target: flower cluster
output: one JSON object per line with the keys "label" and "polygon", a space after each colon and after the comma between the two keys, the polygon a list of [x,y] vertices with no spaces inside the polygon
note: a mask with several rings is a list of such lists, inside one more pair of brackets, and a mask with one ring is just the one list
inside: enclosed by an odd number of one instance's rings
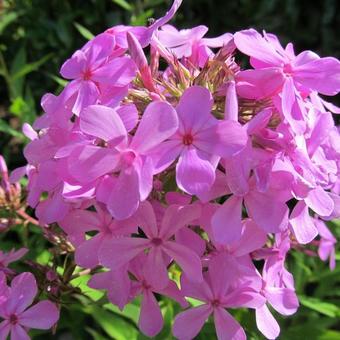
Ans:
{"label": "flower cluster", "polygon": [[[324,222],[340,216],[339,184],[340,146],[339,132],[333,121],[332,113],[340,113],[340,109],[320,97],[335,95],[340,91],[340,61],[331,57],[322,58],[309,50],[296,55],[292,43],[283,48],[275,35],[250,29],[213,38],[204,38],[208,30],[204,25],[180,31],[168,24],[182,1],[176,0],[167,14],[147,27],[116,26],[95,37],[63,63],[60,74],[70,81],[59,95],[47,94],[42,99],[43,114],[32,126],[24,125],[24,132],[31,140],[23,152],[29,164],[11,174],[14,181],[25,173],[29,181],[28,201],[42,224],[58,223],[75,249],[75,261],[80,267],[101,270],[92,276],[88,286],[107,291],[108,299],[121,309],[137,296],[142,296],[139,324],[141,332],[151,337],[162,331],[163,319],[155,294],[167,295],[185,308],[174,320],[173,333],[178,339],[191,339],[196,336],[209,316],[213,315],[218,339],[246,339],[245,331],[227,310],[247,307],[255,310],[257,328],[269,339],[275,339],[281,331],[268,306],[284,316],[295,313],[299,305],[292,276],[284,264],[290,249],[303,250],[303,245],[318,246],[319,256],[334,268],[334,238]],[[241,54],[250,57],[250,67],[244,70],[237,58]],[[202,301],[200,305],[190,308],[187,297]]]}

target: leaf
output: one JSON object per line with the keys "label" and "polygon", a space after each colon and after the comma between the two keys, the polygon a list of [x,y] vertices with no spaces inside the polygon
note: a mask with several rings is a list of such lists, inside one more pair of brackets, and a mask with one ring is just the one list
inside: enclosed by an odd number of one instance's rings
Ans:
{"label": "leaf", "polygon": [[[10,74],[14,74],[16,73],[25,66],[27,60],[25,47],[24,46],[19,49],[19,50],[14,59],[12,63],[11,62]],[[24,77],[22,77],[15,80],[11,79],[11,97],[19,97],[19,96],[23,97]]]}
{"label": "leaf", "polygon": [[107,338],[103,336],[93,329],[92,329],[88,327],[85,328],[88,333],[90,333],[94,340],[107,340]]}
{"label": "leaf", "polygon": [[75,21],[74,25],[79,32],[85,39],[90,40],[95,37],[94,36],[87,28],[86,28],[80,24],[76,22]]}
{"label": "leaf", "polygon": [[324,302],[316,298],[303,296],[299,296],[299,300],[303,306],[318,312],[318,313],[323,314],[332,318],[336,317],[340,317],[340,308],[337,306],[333,304],[328,302]]}
{"label": "leaf", "polygon": [[50,73],[47,73],[48,77],[50,77],[52,79],[58,84],[63,87],[65,87],[68,83],[68,81],[61,78]]}
{"label": "leaf", "polygon": [[53,54],[51,53],[50,53],[38,60],[38,61],[30,63],[23,65],[23,67],[14,74],[10,76],[13,81],[28,74],[32,72],[37,70],[43,64],[49,59],[51,58]]}
{"label": "leaf", "polygon": [[137,329],[131,324],[126,321],[122,318],[115,314],[109,312],[99,307],[94,305],[90,305],[85,308],[84,311],[91,315],[101,327],[112,339],[119,340],[125,340],[127,339],[132,340],[136,340],[138,335]]}
{"label": "leaf", "polygon": [[2,15],[1,14],[0,27],[0,34],[2,34],[5,29],[8,25],[16,20],[21,13],[19,12],[8,12],[10,13],[6,13]]}
{"label": "leaf", "polygon": [[2,132],[21,139],[25,139],[24,138],[23,134],[12,128],[8,125],[8,123],[1,119],[0,122],[0,132]]}
{"label": "leaf", "polygon": [[114,3],[118,5],[124,9],[131,12],[133,9],[133,7],[125,0],[112,0],[113,2]]}
{"label": "leaf", "polygon": [[106,303],[108,304],[103,305],[104,308],[122,316],[123,316],[131,320],[136,324],[138,324],[139,315],[140,311],[140,307],[131,303],[130,303],[124,307],[124,308],[122,311],[116,306],[110,303]]}
{"label": "leaf", "polygon": [[99,300],[104,296],[104,292],[103,292],[99,290],[93,289],[88,286],[87,283],[91,277],[90,275],[83,275],[79,277],[72,280],[71,283],[73,286],[79,288],[82,292],[85,295],[94,301],[98,301]]}

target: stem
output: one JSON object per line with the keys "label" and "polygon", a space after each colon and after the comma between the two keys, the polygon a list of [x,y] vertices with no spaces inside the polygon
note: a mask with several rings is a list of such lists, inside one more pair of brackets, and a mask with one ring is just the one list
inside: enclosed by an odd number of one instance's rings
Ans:
{"label": "stem", "polygon": [[26,213],[25,211],[21,210],[17,210],[16,213],[22,218],[37,226],[41,226],[39,222],[35,219]]}

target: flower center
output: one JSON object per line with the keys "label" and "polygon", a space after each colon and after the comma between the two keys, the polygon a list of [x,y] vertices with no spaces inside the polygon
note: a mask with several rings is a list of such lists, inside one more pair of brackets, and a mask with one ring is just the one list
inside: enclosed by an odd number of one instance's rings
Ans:
{"label": "flower center", "polygon": [[13,315],[10,315],[9,319],[10,323],[14,325],[18,323],[18,319],[16,315],[15,314],[11,314]]}
{"label": "flower center", "polygon": [[183,144],[188,146],[192,144],[193,142],[193,136],[190,134],[185,134],[182,138]]}
{"label": "flower center", "polygon": [[293,68],[291,64],[285,64],[283,68],[283,72],[287,75],[292,75],[293,73]]}
{"label": "flower center", "polygon": [[83,79],[86,80],[90,80],[92,76],[92,74],[91,70],[88,69],[84,71],[83,74]]}
{"label": "flower center", "polygon": [[136,154],[132,151],[124,151],[126,152],[122,153],[121,158],[122,163],[126,166],[131,166],[134,161],[136,157]]}
{"label": "flower center", "polygon": [[219,307],[220,303],[221,302],[217,299],[215,299],[211,301],[211,306],[214,308]]}
{"label": "flower center", "polygon": [[161,238],[156,238],[152,239],[152,244],[156,246],[160,246],[162,243],[163,242]]}

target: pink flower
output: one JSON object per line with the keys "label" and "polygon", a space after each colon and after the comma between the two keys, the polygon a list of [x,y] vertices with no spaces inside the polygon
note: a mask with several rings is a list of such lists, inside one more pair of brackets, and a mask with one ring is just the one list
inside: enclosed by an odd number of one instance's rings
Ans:
{"label": "pink flower", "polygon": [[185,276],[182,277],[181,284],[182,290],[185,296],[190,296],[205,303],[180,313],[176,316],[173,328],[173,332],[176,337],[181,340],[192,339],[198,334],[204,323],[212,313],[213,314],[217,336],[218,339],[232,340],[247,339],[243,329],[239,324],[224,308],[233,308],[242,307],[257,308],[263,305],[265,301],[262,296],[250,287],[244,286],[240,286],[235,289],[231,289],[224,279],[229,276],[228,269],[223,260],[223,255],[214,258],[210,261],[208,272],[205,276],[203,283],[193,283],[187,280]]}
{"label": "pink flower", "polygon": [[18,260],[25,255],[28,251],[28,249],[24,248],[20,248],[22,249],[16,250],[12,249],[12,250],[6,253],[0,250],[0,271],[2,271],[6,273],[12,273],[12,271],[11,270],[7,268],[9,264]]}
{"label": "pink flower", "polygon": [[42,301],[30,307],[37,293],[37,285],[34,276],[30,273],[22,273],[14,278],[9,289],[6,301],[0,305],[0,317],[4,319],[0,324],[0,338],[5,340],[10,332],[11,336],[11,339],[17,339],[24,340],[29,338],[25,330],[30,328],[43,329],[49,329],[59,320],[59,312],[56,306],[49,301]]}
{"label": "pink flower", "polygon": [[195,65],[203,67],[207,60],[213,53],[210,48],[217,48],[227,44],[232,39],[232,35],[228,33],[222,35],[222,36],[214,38],[203,38],[209,29],[202,25],[189,29],[177,30],[174,26],[168,25],[164,25],[157,33],[157,37],[162,44],[167,48],[178,58],[186,57]]}
{"label": "pink flower", "polygon": [[136,69],[132,60],[126,56],[113,58],[110,58],[115,45],[115,39],[107,33],[103,33],[92,40],[81,50],[76,51],[71,58],[66,61],[63,65],[60,72],[63,77],[69,79],[75,79],[68,84],[64,91],[64,95],[68,98],[74,96],[73,112],[78,115],[82,109],[92,104],[96,104],[101,92],[101,86],[107,86],[114,83],[114,87],[111,86],[111,90],[115,91],[125,87],[132,81],[135,76]]}
{"label": "pink flower", "polygon": [[150,203],[144,202],[137,213],[137,220],[139,220],[139,225],[145,234],[146,238],[134,237],[122,237],[110,239],[104,243],[99,251],[100,263],[114,270],[126,264],[138,255],[148,249],[145,271],[148,273],[148,279],[155,287],[164,288],[169,282],[167,269],[168,259],[174,259],[188,276],[190,280],[198,282],[202,281],[202,272],[201,261],[196,252],[172,240],[173,235],[179,230],[192,222],[199,217],[200,210],[198,206],[186,206],[172,205],[167,208],[164,214],[160,225],[157,224],[155,213]]}
{"label": "pink flower", "polygon": [[336,265],[335,260],[335,246],[337,241],[329,229],[323,221],[315,218],[314,221],[316,227],[317,227],[319,235],[320,235],[320,241],[318,250],[318,254],[321,260],[325,262],[328,258],[329,260],[329,265],[331,270],[334,270]]}
{"label": "pink flower", "polygon": [[130,140],[127,132],[121,119],[113,109],[103,106],[90,106],[80,114],[80,129],[88,135],[96,137],[107,144],[106,149],[100,146],[90,145],[81,146],[73,151],[69,159],[69,169],[71,176],[83,183],[89,182],[114,171],[120,173],[113,184],[111,192],[103,199],[112,215],[117,219],[124,219],[129,217],[137,210],[140,201],[144,201],[148,196],[152,188],[152,182],[154,171],[152,162],[148,155],[151,149],[165,140],[176,131],[178,124],[177,116],[174,109],[167,102],[152,102],[146,109],[135,133],[134,137]]}
{"label": "pink flower", "polygon": [[163,317],[157,301],[154,295],[156,293],[167,296],[176,301],[184,308],[188,305],[183,295],[176,285],[174,281],[170,280],[168,281],[167,285],[161,288],[150,281],[149,269],[147,268],[148,264],[145,254],[141,254],[131,262],[129,270],[137,280],[132,282],[132,296],[134,297],[141,294],[142,298],[140,314],[138,324],[141,331],[147,336],[152,337],[159,333],[163,326]]}
{"label": "pink flower", "polygon": [[215,180],[215,171],[220,157],[229,157],[237,153],[243,149],[247,142],[247,134],[236,121],[218,121],[211,113],[213,103],[211,93],[205,88],[198,86],[194,86],[187,89],[183,94],[176,109],[179,119],[179,128],[175,135],[168,141],[163,144],[160,148],[156,148],[156,156],[159,160],[156,164],[157,172],[164,170],[170,164],[179,156],[176,168],[176,180],[179,188],[188,193],[194,195],[206,191],[210,189]]}

